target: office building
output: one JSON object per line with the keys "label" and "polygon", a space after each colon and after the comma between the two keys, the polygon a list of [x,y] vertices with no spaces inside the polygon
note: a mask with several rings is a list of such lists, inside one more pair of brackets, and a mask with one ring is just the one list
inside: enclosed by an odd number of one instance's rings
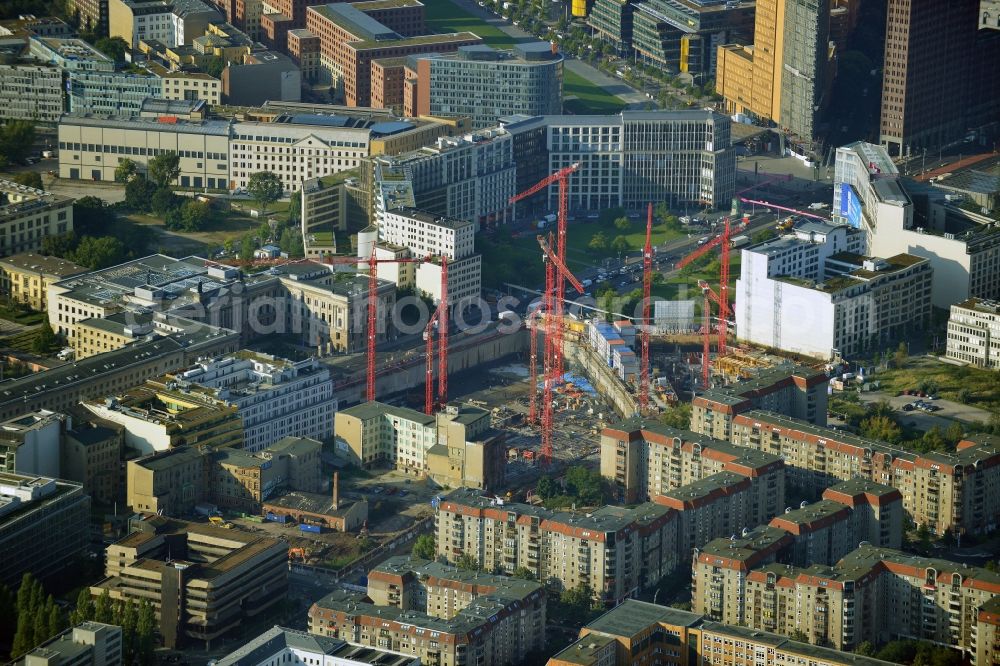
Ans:
{"label": "office building", "polygon": [[193,39],[204,34],[209,23],[222,22],[224,17],[213,7],[199,0],[108,0],[108,29],[110,35],[123,38],[132,50],[137,49],[141,41],[159,41],[171,47],[190,44]]}
{"label": "office building", "polygon": [[743,113],[762,120],[774,122],[782,131],[794,135],[807,151],[816,132],[820,113],[827,103],[827,88],[832,79],[833,52],[828,44],[830,2],[817,2],[813,0],[756,0],[753,45],[730,44],[720,45],[717,51],[716,91],[725,98],[727,110],[731,113]]}
{"label": "office building", "polygon": [[228,105],[243,106],[261,105],[270,100],[299,102],[301,98],[301,74],[297,65],[286,55],[273,51],[255,50],[229,62],[222,74],[222,90],[225,101]]}
{"label": "office building", "polygon": [[67,422],[60,448],[60,474],[62,478],[81,483],[85,493],[104,505],[112,505],[120,498],[123,478],[122,470],[125,447],[124,428],[117,424],[95,417],[80,407],[70,410],[71,422]]}
{"label": "office building", "polygon": [[96,34],[103,35],[108,33],[108,0],[67,0],[66,11],[68,15],[79,20],[80,29]]}
{"label": "office building", "polygon": [[752,40],[755,6],[753,2],[734,2],[691,0],[636,2],[629,0],[596,0],[587,20],[597,36],[611,44],[619,55],[633,55],[642,62],[674,72],[691,75],[699,86],[716,75],[717,46]]}
{"label": "office building", "polygon": [[548,666],[625,666],[629,664],[657,662],[677,666],[698,663],[768,666],[783,666],[791,664],[807,664],[811,666],[889,666],[889,662],[796,641],[772,633],[714,622],[695,613],[630,599],[581,628],[579,639],[548,660]]}
{"label": "office building", "polygon": [[734,416],[750,410],[761,409],[793,417],[825,428],[827,413],[828,376],[807,366],[791,367],[781,367],[761,371],[756,377],[723,387],[713,388],[693,397],[692,404],[691,431],[729,442]]}
{"label": "office building", "polygon": [[494,128],[453,137],[440,137],[429,145],[397,155],[374,158],[370,163],[373,191],[372,220],[394,208],[409,206],[447,218],[473,221],[476,231],[513,220],[513,206],[509,200],[515,193],[516,166],[513,157],[513,137],[504,129]]}
{"label": "office building", "polygon": [[992,435],[971,435],[958,443],[954,452],[934,452],[919,454],[894,448],[884,443],[817,426],[801,420],[759,410],[751,410],[736,415],[732,421],[732,443],[779,455],[785,460],[789,484],[814,495],[838,479],[844,481],[859,477],[896,488],[901,493],[907,517],[918,525],[926,525],[933,534],[985,533],[994,530],[1000,510],[1000,502],[995,491],[1000,480],[1000,441]]}
{"label": "office building", "polygon": [[[504,119],[501,124],[511,134],[534,133],[546,127],[546,145],[535,144],[539,152],[523,156],[530,160],[548,162],[547,174],[576,163],[581,167],[568,180],[568,203],[570,210],[601,210],[612,207],[642,208],[650,201],[661,201],[673,209],[696,207],[729,208],[735,188],[735,155],[731,145],[729,117],[707,110],[685,111],[626,111],[612,116],[546,116],[526,119],[518,117]],[[558,186],[547,188],[547,210],[558,210]]]}
{"label": "office building", "polygon": [[156,612],[159,633],[164,646],[172,649],[192,640],[211,641],[266,612],[285,598],[288,572],[287,564],[288,546],[285,541],[207,524],[192,523],[155,516],[149,516],[131,523],[134,532],[106,548],[106,579],[90,587],[91,594],[97,597],[107,592],[113,601],[145,599],[151,602]]}
{"label": "office building", "polygon": [[929,259],[932,270],[932,304],[940,309],[971,298],[1000,299],[1000,231],[990,218],[959,208],[940,190],[901,179],[885,148],[867,143],[857,142],[838,148],[836,156],[833,211],[835,220],[861,229],[866,237],[868,253],[877,256],[892,256],[903,252]]}
{"label": "office building", "polygon": [[336,453],[358,466],[367,469],[387,464],[405,473],[420,477],[429,477],[441,486],[477,488],[495,492],[502,486],[505,461],[505,451],[502,434],[492,429],[489,412],[470,406],[447,406],[433,416],[409,409],[371,401],[339,411],[335,416]]}
{"label": "office building", "polygon": [[166,375],[155,382],[166,387],[172,385],[181,390],[193,394],[203,394],[235,406],[243,422],[244,436],[243,448],[250,452],[257,452],[285,437],[304,437],[321,440],[332,436],[334,417],[338,404],[329,370],[313,357],[298,362],[250,351],[241,351],[231,355],[201,361],[185,371]]}
{"label": "office building", "polygon": [[67,233],[73,229],[73,216],[72,199],[49,193],[9,181],[0,179],[0,255],[4,256],[25,253],[36,253],[41,251],[43,237]]}
{"label": "office building", "polygon": [[118,626],[92,621],[85,621],[56,635],[28,652],[18,664],[25,666],[60,666],[64,664],[70,664],[82,666],[120,666],[123,662],[122,628]]}
{"label": "office building", "polygon": [[213,326],[206,323],[164,313],[139,313],[128,309],[103,317],[87,318],[78,321],[71,326],[69,340],[76,361],[131,345],[151,337],[173,337],[187,346],[187,352],[190,358],[214,357],[235,352],[241,347],[241,335],[232,330]]}
{"label": "office building", "polygon": [[951,306],[947,330],[946,356],[953,360],[988,369],[1000,370],[1000,302],[971,299]]}
{"label": "office building", "polygon": [[28,41],[29,53],[30,57],[46,64],[57,67],[66,72],[114,72],[116,67],[114,61],[83,40],[74,38],[68,39],[52,37],[31,36]]}
{"label": "office building", "polygon": [[114,172],[120,159],[129,159],[136,163],[139,169],[144,171],[150,158],[170,151],[180,156],[180,172],[176,184],[183,187],[226,189],[229,183],[229,146],[230,122],[222,120],[185,120],[163,121],[159,118],[111,118],[65,115],[59,121],[59,178],[105,181],[114,181]]}
{"label": "office building", "polygon": [[0,581],[12,588],[18,585],[24,573],[31,572],[35,578],[43,580],[76,563],[84,554],[90,543],[90,500],[80,484],[41,476],[0,473],[0,551],[5,555],[0,562]]}
{"label": "office building", "polygon": [[404,80],[399,80],[399,87],[403,89],[402,104],[407,116],[431,115],[436,116],[458,115],[471,117],[475,129],[494,127],[500,117],[518,114],[529,116],[556,115],[562,112],[563,57],[547,41],[516,44],[511,51],[499,51],[484,44],[460,47],[455,54],[436,54],[411,56],[406,60]]}
{"label": "office building", "polygon": [[309,629],[312,634],[348,640],[356,644],[415,656],[423,663],[456,666],[472,661],[487,666],[519,663],[526,653],[543,648],[545,641],[545,589],[540,583],[479,572],[470,572],[436,562],[395,556],[369,572],[367,596],[338,590],[315,602],[309,610]]}
{"label": "office building", "polygon": [[352,644],[346,641],[312,634],[306,632],[274,626],[230,653],[216,660],[211,660],[211,666],[269,666],[273,664],[287,662],[325,666],[420,666],[419,658],[383,650],[376,650]]}
{"label": "office building", "polygon": [[46,65],[28,64],[27,60],[24,64],[0,64],[0,120],[28,120],[47,123],[57,122],[64,109],[63,104],[63,82],[62,73],[58,68]]}
{"label": "office building", "polygon": [[45,410],[26,413],[0,423],[0,472],[28,476],[42,476],[54,478],[63,478],[60,473],[60,446],[65,425],[63,415]]}
{"label": "office building", "polygon": [[980,0],[963,0],[944,4],[930,0],[889,0],[887,11],[892,18],[886,26],[881,116],[880,143],[892,157],[918,155],[925,150],[932,151],[963,138],[969,132],[996,121],[996,101],[1000,94],[1000,35],[997,30],[980,29]]}
{"label": "office building", "polygon": [[[32,253],[26,253],[0,258],[0,294],[9,301],[24,304],[36,311],[47,311],[46,297],[48,286],[69,277],[86,272],[88,269],[61,258]],[[66,211],[71,214],[71,207]]]}
{"label": "office building", "polygon": [[[740,447],[688,431],[671,428],[654,421],[631,419],[604,428],[601,433],[600,467],[601,475],[614,485],[619,500],[629,503],[654,499],[658,496],[724,471],[751,478],[760,478],[783,498],[785,473],[782,461],[778,456]],[[772,508],[775,513],[781,509],[781,502],[772,500]]]}
{"label": "office building", "polygon": [[[320,38],[320,80],[330,82],[349,106],[371,106],[372,61],[381,59],[428,53],[448,53],[456,51],[459,47],[480,44],[482,40],[475,34],[468,32],[448,34],[402,34],[394,24],[394,14],[402,14],[408,24],[415,8],[413,3],[403,2],[396,3],[373,2],[369,3],[339,3],[311,6],[306,9],[306,27],[310,33]],[[383,8],[377,19],[369,14],[365,10],[366,5]]]}
{"label": "office building", "polygon": [[337,254],[337,234],[348,231],[348,221],[367,220],[367,203],[370,197],[359,181],[361,169],[350,169],[322,177],[303,180],[301,188],[301,228],[304,244],[304,254],[306,258],[322,261],[324,256]]}
{"label": "office building", "polygon": [[743,249],[740,276],[736,284],[735,320],[737,340],[826,360],[842,357],[853,357],[892,345],[907,334],[924,329],[931,322],[931,265],[927,259],[909,254],[899,254],[885,259],[862,256],[856,252],[863,242],[863,234],[847,226],[807,223],[796,228],[794,233]]}
{"label": "office building", "polygon": [[161,80],[156,76],[126,72],[74,72],[69,76],[68,104],[70,113],[83,115],[88,114],[129,117],[138,115],[145,99],[160,96],[163,88]]}
{"label": "office building", "polygon": [[435,517],[435,536],[438,556],[455,563],[464,555],[473,558],[484,571],[501,570],[509,575],[519,568],[527,568],[538,581],[557,582],[563,591],[585,584],[593,591],[595,601],[609,606],[631,596],[638,590],[649,589],[679,565],[677,541],[677,516],[670,508],[646,502],[633,507],[607,506],[587,512],[552,511],[532,505],[504,503],[460,487],[442,498]]}
{"label": "office building", "polygon": [[978,612],[1000,594],[1000,576],[984,569],[950,561],[920,557],[885,548],[864,544],[832,566],[817,565],[798,567],[782,564],[769,564],[750,571],[746,576],[746,625],[750,630],[774,632],[787,635],[797,631],[804,632],[812,643],[846,651],[854,650],[862,642],[883,643],[897,636],[908,636],[952,647],[970,656],[978,652]]}

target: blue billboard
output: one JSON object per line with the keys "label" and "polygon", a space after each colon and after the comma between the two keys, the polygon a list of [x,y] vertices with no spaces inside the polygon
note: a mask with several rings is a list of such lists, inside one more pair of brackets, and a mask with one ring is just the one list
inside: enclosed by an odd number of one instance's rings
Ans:
{"label": "blue billboard", "polygon": [[849,225],[855,228],[861,228],[861,215],[862,205],[859,199],[850,185],[846,183],[841,183],[839,214],[842,218],[846,219]]}

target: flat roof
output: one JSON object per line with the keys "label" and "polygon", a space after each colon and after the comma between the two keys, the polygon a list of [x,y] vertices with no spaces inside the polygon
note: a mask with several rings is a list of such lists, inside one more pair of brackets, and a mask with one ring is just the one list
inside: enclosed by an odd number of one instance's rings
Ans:
{"label": "flat roof", "polygon": [[633,637],[654,624],[661,623],[677,626],[688,627],[696,626],[702,617],[695,613],[675,609],[632,599],[627,599],[622,603],[585,626],[592,631],[612,636]]}
{"label": "flat roof", "polygon": [[91,270],[68,260],[53,256],[49,256],[33,253],[23,253],[0,258],[0,266],[13,270],[24,272],[37,272],[48,276],[67,277],[87,272]]}
{"label": "flat roof", "polygon": [[338,660],[370,664],[374,666],[403,666],[416,660],[416,657],[368,647],[350,644],[340,639],[312,634],[307,632],[274,626],[227,655],[213,662],[215,666],[257,666],[270,661],[288,649],[315,655],[325,655]]}
{"label": "flat roof", "polygon": [[144,131],[155,131],[172,133],[222,136],[229,137],[231,121],[227,120],[194,120],[178,119],[174,122],[161,122],[157,119],[137,117],[128,117],[93,114],[75,114],[71,113],[61,115],[59,125],[75,125]]}
{"label": "flat roof", "polygon": [[358,41],[371,42],[398,40],[401,36],[395,31],[389,28],[362,11],[355,4],[345,3],[332,3],[325,5],[312,6],[314,10],[322,16],[339,25],[354,36]]}

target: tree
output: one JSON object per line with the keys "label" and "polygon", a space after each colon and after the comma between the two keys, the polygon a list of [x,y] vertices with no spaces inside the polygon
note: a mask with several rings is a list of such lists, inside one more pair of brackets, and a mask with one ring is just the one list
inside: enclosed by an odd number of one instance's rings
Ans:
{"label": "tree", "polygon": [[108,228],[113,225],[116,218],[104,200],[90,195],[76,200],[73,204],[73,213],[74,231],[81,236],[88,235],[99,235],[106,232]]}
{"label": "tree", "polygon": [[40,174],[36,172],[28,171],[18,173],[13,177],[13,181],[21,185],[39,190],[44,190],[44,186]]}
{"label": "tree", "polygon": [[630,244],[625,236],[619,234],[611,243],[611,249],[618,254],[623,254],[628,252],[630,248]]}
{"label": "tree", "polygon": [[48,616],[45,605],[39,605],[33,617],[32,630],[32,636],[30,649],[43,643],[49,636],[48,631],[49,627],[48,620]]}
{"label": "tree", "polygon": [[242,237],[239,252],[239,259],[243,261],[249,261],[253,259],[256,246],[253,236],[248,233]]}
{"label": "tree", "polygon": [[854,653],[862,656],[873,657],[875,656],[876,652],[875,646],[869,641],[863,641],[856,649]]}
{"label": "tree", "polygon": [[691,426],[690,422],[691,418],[691,403],[679,402],[660,413],[660,420],[663,424],[673,428],[682,429],[689,429]]}
{"label": "tree", "polygon": [[48,634],[50,638],[58,634],[65,629],[65,619],[61,610],[57,605],[53,604],[48,613]]}
{"label": "tree", "polygon": [[414,543],[412,551],[412,556],[424,559],[433,560],[436,558],[436,549],[434,536],[430,534],[424,534],[417,537]]}
{"label": "tree", "polygon": [[871,439],[875,439],[885,441],[892,443],[897,443],[902,437],[902,430],[891,417],[884,415],[874,415],[862,421],[860,425],[862,435]]}
{"label": "tree", "polygon": [[916,532],[916,536],[922,547],[926,548],[930,546],[931,536],[929,526],[925,523],[921,523]]}
{"label": "tree", "polygon": [[522,566],[516,568],[512,575],[512,577],[525,580],[535,580],[535,576],[533,572],[526,567]]}
{"label": "tree", "polygon": [[908,356],[908,348],[905,342],[900,342],[894,355],[894,359],[896,367],[901,367],[905,362]]}
{"label": "tree", "polygon": [[789,635],[790,640],[796,641],[804,643],[809,643],[809,639],[807,634],[803,631],[799,629],[794,629]]}
{"label": "tree", "polygon": [[623,216],[618,218],[614,222],[614,227],[620,231],[627,231],[631,228],[631,223],[628,218]]}
{"label": "tree", "polygon": [[58,345],[59,341],[46,316],[41,326],[37,335],[32,342],[32,349],[37,354],[44,355],[50,353]]}
{"label": "tree", "polygon": [[11,120],[0,129],[0,156],[5,157],[8,163],[23,163],[34,143],[35,137],[35,125],[29,121],[23,120]]}
{"label": "tree", "polygon": [[126,250],[120,239],[110,236],[98,237],[84,236],[80,241],[77,247],[68,258],[78,264],[94,269],[103,268],[120,263],[126,258]]}
{"label": "tree", "polygon": [[469,553],[462,553],[460,557],[456,561],[456,566],[460,569],[474,571],[479,569],[479,562],[474,556]]}
{"label": "tree", "polygon": [[180,208],[179,214],[180,222],[179,227],[185,231],[198,231],[204,229],[210,222],[212,218],[212,214],[211,205],[207,202],[196,201],[192,199],[184,202]]}
{"label": "tree", "polygon": [[286,227],[283,231],[279,241],[279,245],[284,252],[291,258],[300,258],[304,256],[304,248],[302,235],[297,228]]}
{"label": "tree", "polygon": [[547,475],[543,475],[538,480],[535,491],[543,500],[546,500],[556,496],[558,493],[558,487],[551,477]]}
{"label": "tree", "polygon": [[32,644],[33,638],[33,614],[26,609],[18,612],[17,626],[11,649],[11,657],[15,659],[26,653],[34,647]]}
{"label": "tree", "polygon": [[108,590],[104,589],[94,603],[94,620],[103,623],[110,623],[112,619],[112,602],[110,598]]}
{"label": "tree", "polygon": [[940,429],[937,425],[934,425],[922,436],[922,444],[925,448],[926,451],[939,451],[945,449],[945,442]]}
{"label": "tree", "polygon": [[213,57],[205,62],[204,69],[206,73],[215,78],[220,79],[227,63],[222,57]]}
{"label": "tree", "polygon": [[137,175],[126,182],[125,187],[125,205],[132,210],[139,212],[149,212],[152,208],[152,201],[154,193],[157,192],[155,184],[151,182],[141,175]]}
{"label": "tree", "polygon": [[142,666],[147,666],[153,663],[153,656],[154,640],[156,628],[156,621],[153,607],[148,600],[143,600],[140,605],[137,626],[137,655],[139,662]]}
{"label": "tree", "polygon": [[301,192],[297,191],[290,194],[288,213],[288,221],[289,225],[298,225],[301,220],[301,203],[302,199]]}
{"label": "tree", "polygon": [[85,621],[89,621],[94,619],[94,605],[93,600],[88,588],[84,587],[79,593],[76,602],[76,607],[70,618],[70,623],[74,626]]}
{"label": "tree", "polygon": [[41,251],[43,255],[60,257],[65,258],[76,246],[78,239],[75,233],[71,232],[61,234],[57,234],[43,237]]}
{"label": "tree", "polygon": [[117,63],[121,64],[125,62],[125,55],[129,45],[123,38],[116,36],[98,39],[94,45],[97,49]]}
{"label": "tree", "polygon": [[153,194],[151,202],[151,206],[153,213],[164,216],[179,207],[179,197],[168,187],[159,187]]}
{"label": "tree", "polygon": [[116,182],[127,183],[133,179],[138,173],[137,165],[134,161],[128,158],[119,158],[118,165],[115,170],[114,177]]}
{"label": "tree", "polygon": [[180,173],[179,158],[178,153],[170,151],[156,156],[149,160],[147,170],[150,179],[161,189],[167,187],[176,180]]}
{"label": "tree", "polygon": [[276,201],[280,198],[283,193],[283,186],[279,177],[271,171],[261,171],[251,175],[248,181],[247,190],[248,194],[256,201],[261,210],[266,209],[267,205]]}
{"label": "tree", "polygon": [[565,475],[565,486],[568,495],[575,497],[588,506],[602,503],[602,478],[598,472],[582,466],[575,466],[568,469]]}
{"label": "tree", "polygon": [[600,253],[606,251],[609,247],[609,241],[603,232],[598,232],[593,235],[588,243],[588,248],[596,253]]}

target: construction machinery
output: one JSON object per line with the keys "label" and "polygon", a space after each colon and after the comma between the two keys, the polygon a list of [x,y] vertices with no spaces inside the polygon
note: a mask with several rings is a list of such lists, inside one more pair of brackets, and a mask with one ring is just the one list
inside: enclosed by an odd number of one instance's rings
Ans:
{"label": "construction machinery", "polygon": [[[561,332],[561,324],[562,312],[554,309],[555,304],[561,301],[555,297],[557,288],[556,273],[561,274],[581,294],[585,293],[583,286],[569,270],[563,261],[551,248],[552,235],[550,234],[548,243],[542,235],[537,237],[546,266],[546,281],[545,298],[548,309],[546,316],[546,342],[554,337],[553,332],[557,330]],[[540,461],[543,465],[551,463],[552,453],[553,411],[553,394],[555,386],[561,379],[554,355],[548,357],[543,380],[543,393]]]}

